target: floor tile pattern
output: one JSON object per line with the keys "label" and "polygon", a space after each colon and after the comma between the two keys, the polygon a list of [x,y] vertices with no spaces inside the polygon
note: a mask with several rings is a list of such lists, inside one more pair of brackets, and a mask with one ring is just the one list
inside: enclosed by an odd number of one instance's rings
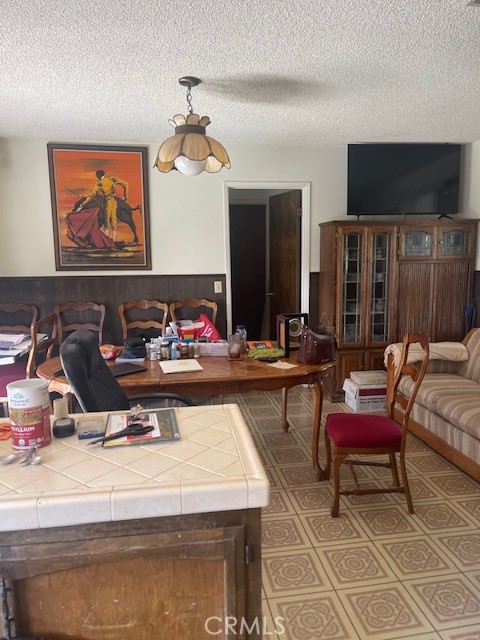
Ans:
{"label": "floor tile pattern", "polygon": [[[263,606],[266,626],[264,640],[480,640],[480,485],[411,435],[407,440],[407,464],[415,511],[409,515],[403,494],[380,494],[372,496],[346,496],[341,498],[339,519],[330,518],[332,491],[331,482],[317,482],[310,465],[311,401],[309,388],[298,387],[289,391],[288,413],[289,433],[283,433],[280,422],[281,392],[251,393],[225,398],[225,402],[238,402],[248,424],[271,483],[271,502],[263,511]],[[358,474],[361,486],[378,488],[391,481],[388,469],[361,467]],[[324,401],[322,423],[329,412],[352,412],[345,404]],[[342,471],[342,487],[353,486],[349,470]],[[325,462],[322,434],[320,441],[320,464]]]}

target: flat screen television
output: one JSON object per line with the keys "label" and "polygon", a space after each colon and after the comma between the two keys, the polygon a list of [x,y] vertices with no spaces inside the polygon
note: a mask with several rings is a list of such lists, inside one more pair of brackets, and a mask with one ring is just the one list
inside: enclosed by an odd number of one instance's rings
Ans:
{"label": "flat screen television", "polygon": [[418,215],[437,214],[442,217],[458,213],[461,157],[461,144],[415,143],[379,143],[373,144],[348,144],[348,192],[347,215]]}

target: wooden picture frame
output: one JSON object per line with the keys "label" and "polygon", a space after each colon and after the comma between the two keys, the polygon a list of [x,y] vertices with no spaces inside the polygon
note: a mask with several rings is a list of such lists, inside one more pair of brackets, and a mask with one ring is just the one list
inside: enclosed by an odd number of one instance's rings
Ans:
{"label": "wooden picture frame", "polygon": [[47,147],[53,222],[56,271],[84,270],[151,270],[151,258],[149,216],[148,162],[147,147],[48,143]]}

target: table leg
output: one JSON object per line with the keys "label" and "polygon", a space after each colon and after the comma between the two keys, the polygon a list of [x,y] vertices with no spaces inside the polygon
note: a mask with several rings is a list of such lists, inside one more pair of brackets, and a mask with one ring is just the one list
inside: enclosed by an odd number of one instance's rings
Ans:
{"label": "table leg", "polygon": [[312,458],[313,468],[317,476],[318,481],[324,479],[324,473],[319,463],[318,452],[322,410],[323,400],[323,391],[321,382],[318,381],[310,385],[312,391],[313,407],[312,439]]}
{"label": "table leg", "polygon": [[287,432],[289,428],[289,424],[287,418],[287,410],[288,392],[288,388],[283,386],[282,391],[282,426],[284,431]]}

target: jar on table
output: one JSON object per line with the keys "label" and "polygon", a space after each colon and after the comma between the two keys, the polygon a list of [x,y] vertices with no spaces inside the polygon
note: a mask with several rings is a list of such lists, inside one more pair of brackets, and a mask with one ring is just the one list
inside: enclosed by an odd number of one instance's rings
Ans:
{"label": "jar on table", "polygon": [[170,353],[169,342],[165,341],[161,343],[160,348],[160,356],[161,360],[168,360],[170,357]]}
{"label": "jar on table", "polygon": [[240,337],[241,345],[241,350],[242,356],[247,350],[247,333],[245,325],[241,324],[237,325],[236,324],[235,333],[236,335],[237,333]]}
{"label": "jar on table", "polygon": [[236,333],[228,336],[228,360],[241,360],[243,353],[243,343],[241,335],[238,333]]}

